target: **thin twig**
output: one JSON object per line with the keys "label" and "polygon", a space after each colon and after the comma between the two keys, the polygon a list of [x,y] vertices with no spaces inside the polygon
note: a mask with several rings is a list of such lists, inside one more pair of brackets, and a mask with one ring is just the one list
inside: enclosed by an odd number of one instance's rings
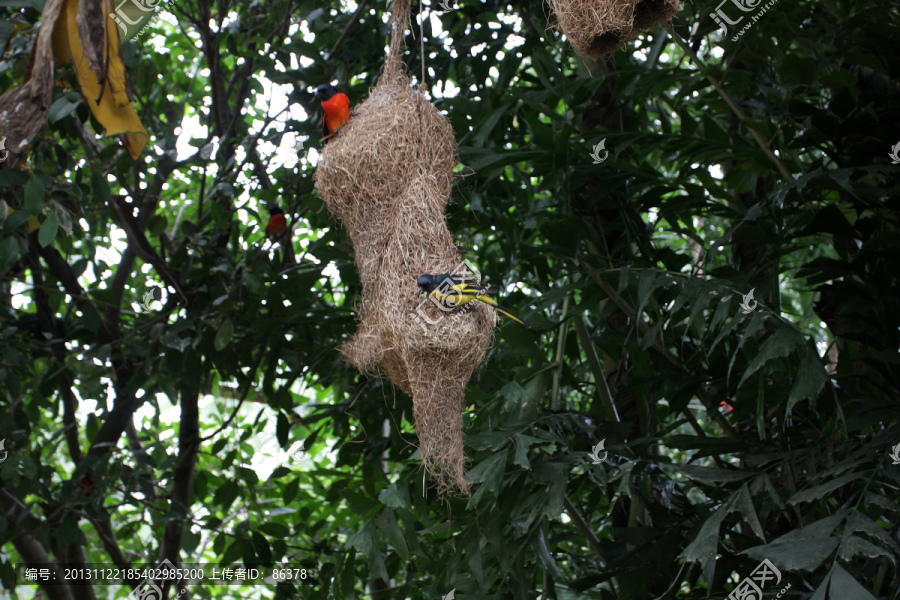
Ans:
{"label": "thin twig", "polygon": [[360,0],[360,2],[357,9],[343,29],[338,39],[329,52],[326,60],[330,62],[336,52],[346,39],[352,26],[357,22],[360,15],[367,6],[369,0]]}
{"label": "thin twig", "polygon": [[558,407],[558,398],[560,383],[561,373],[563,365],[563,353],[565,348],[565,344],[567,329],[566,319],[571,298],[571,292],[566,294],[564,299],[558,336],[555,362],[558,366],[553,375],[553,381],[551,401],[551,409],[555,411]]}
{"label": "thin twig", "polygon": [[588,334],[583,320],[580,314],[575,313],[573,321],[577,334],[580,340],[586,356],[589,367],[594,375],[596,388],[598,389],[607,419],[614,422],[620,422],[620,419],[612,399],[611,392],[602,370],[602,366],[593,344]]}
{"label": "thin twig", "polygon": [[604,564],[606,563],[599,539],[585,519],[567,496],[564,496],[563,499],[565,508],[567,513],[576,527],[585,537],[596,555]]}
{"label": "thin twig", "polygon": [[252,370],[249,373],[251,374],[237,405],[229,418],[213,433],[200,439],[201,443],[213,438],[229,426],[236,416],[247,396],[252,386],[256,373],[259,368],[267,346],[267,342],[265,339],[260,348],[256,363]]}

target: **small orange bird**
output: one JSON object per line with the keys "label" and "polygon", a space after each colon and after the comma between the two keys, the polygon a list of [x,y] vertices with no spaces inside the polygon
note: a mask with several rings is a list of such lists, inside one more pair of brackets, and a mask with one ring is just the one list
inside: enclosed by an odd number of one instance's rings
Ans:
{"label": "small orange bird", "polygon": [[321,100],[323,111],[323,143],[327,143],[328,139],[335,134],[337,130],[350,119],[349,101],[348,97],[344,94],[337,91],[335,87],[329,84],[322,84],[317,88],[316,93]]}
{"label": "small orange bird", "polygon": [[86,471],[86,472],[79,481],[79,485],[81,489],[81,493],[84,495],[89,495],[93,492],[95,483],[93,475],[90,469]]}
{"label": "small orange bird", "polygon": [[266,237],[271,238],[281,234],[287,229],[287,220],[282,210],[278,206],[274,206],[268,209],[272,216],[269,219],[266,229]]}

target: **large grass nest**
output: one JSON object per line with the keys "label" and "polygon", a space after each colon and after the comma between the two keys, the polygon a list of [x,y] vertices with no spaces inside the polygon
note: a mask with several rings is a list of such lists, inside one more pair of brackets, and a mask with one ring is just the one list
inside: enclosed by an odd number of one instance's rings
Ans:
{"label": "large grass nest", "polygon": [[456,156],[456,141],[451,125],[419,90],[413,89],[399,61],[398,15],[402,15],[400,34],[404,31],[410,0],[394,0],[395,22],[390,56],[378,84],[348,122],[325,147],[315,173],[316,186],[332,214],[348,229],[355,252],[355,259],[363,289],[358,332],[341,350],[346,361],[365,373],[385,372],[393,383],[413,397],[415,423],[425,468],[436,477],[440,491],[454,484],[462,496],[470,493],[464,478],[465,457],[462,439],[462,416],[465,387],[487,348],[497,318],[492,309],[480,304],[449,312],[429,301],[416,285],[419,275],[455,272],[468,274],[445,222],[444,210],[450,195]]}
{"label": "large grass nest", "polygon": [[641,31],[651,28],[658,23],[670,20],[680,10],[680,0],[548,0],[556,20],[556,25],[566,36],[573,47],[579,54],[592,59],[596,59],[616,51],[635,39]]}

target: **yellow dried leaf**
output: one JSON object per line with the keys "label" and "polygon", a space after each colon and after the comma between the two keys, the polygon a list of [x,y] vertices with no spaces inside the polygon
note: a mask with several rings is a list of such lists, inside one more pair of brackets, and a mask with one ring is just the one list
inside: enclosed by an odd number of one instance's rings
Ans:
{"label": "yellow dried leaf", "polygon": [[109,4],[103,1],[103,27],[107,41],[104,45],[104,61],[107,65],[107,72],[101,87],[98,75],[91,67],[82,47],[77,21],[79,0],[66,0],[61,17],[54,32],[54,53],[61,62],[68,60],[73,62],[81,89],[95,118],[104,126],[106,135],[120,135],[125,147],[132,159],[138,159],[149,138],[127,94],[126,72],[122,57],[118,29],[109,17]]}

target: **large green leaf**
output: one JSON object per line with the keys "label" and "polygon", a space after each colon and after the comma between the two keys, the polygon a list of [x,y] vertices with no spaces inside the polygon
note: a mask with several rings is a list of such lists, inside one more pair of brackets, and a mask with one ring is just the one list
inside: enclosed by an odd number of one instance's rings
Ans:
{"label": "large green leaf", "polygon": [[385,580],[389,579],[381,552],[374,520],[368,520],[362,529],[358,531],[347,540],[347,545],[354,548],[367,557],[369,566],[372,570],[372,574]]}

